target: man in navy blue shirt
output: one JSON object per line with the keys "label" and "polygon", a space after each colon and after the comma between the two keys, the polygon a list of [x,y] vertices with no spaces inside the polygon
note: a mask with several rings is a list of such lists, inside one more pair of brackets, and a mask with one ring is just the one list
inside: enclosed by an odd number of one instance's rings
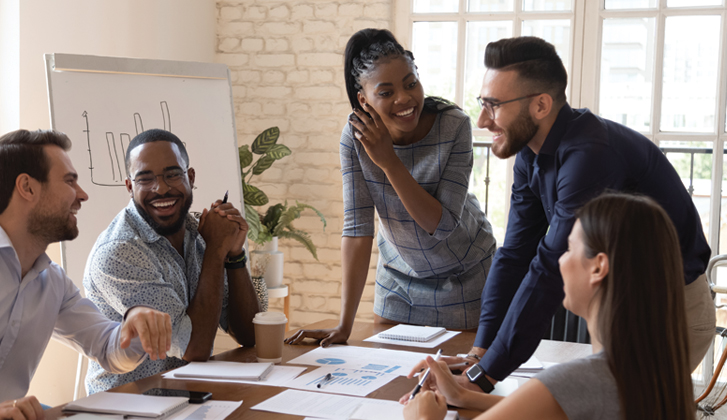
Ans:
{"label": "man in navy blue shirt", "polygon": [[482,295],[482,307],[478,331],[473,347],[468,357],[479,362],[467,374],[469,388],[488,390],[493,382],[503,379],[533,354],[564,297],[563,283],[559,270],[558,259],[567,248],[567,238],[573,225],[576,210],[606,189],[644,194],[656,200],[669,214],[678,232],[684,262],[690,347],[690,363],[694,369],[707,351],[715,331],[715,311],[704,275],[710,254],[698,213],[678,174],[657,146],[642,135],[624,126],[598,117],[586,109],[572,109],[566,102],[567,73],[553,46],[539,38],[518,37],[488,44],[485,56],[486,73],[478,100],[482,109],[476,125],[493,133],[493,154],[503,159],[517,154],[506,238],[503,245],[498,249]]}

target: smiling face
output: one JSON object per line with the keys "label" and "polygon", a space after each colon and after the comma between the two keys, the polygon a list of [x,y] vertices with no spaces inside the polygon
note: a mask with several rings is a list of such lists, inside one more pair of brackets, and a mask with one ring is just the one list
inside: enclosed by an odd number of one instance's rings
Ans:
{"label": "smiling face", "polygon": [[359,101],[362,105],[366,104],[374,109],[379,115],[394,140],[406,137],[415,132],[419,123],[424,103],[424,92],[413,64],[403,57],[390,58],[377,61],[374,69],[361,78],[360,83],[362,88],[358,95]]}
{"label": "smiling face", "polygon": [[[180,184],[172,187],[168,186],[161,175],[165,170],[176,169],[186,169],[186,165],[176,144],[164,140],[142,144],[134,148],[130,153],[129,172],[131,180],[126,179],[126,185],[140,214],[151,227],[161,236],[170,236],[180,231],[184,227],[185,219],[193,200],[192,189],[195,175],[193,167],[188,169]],[[143,187],[132,181],[143,175],[157,176],[149,187]]]}
{"label": "smiling face", "polygon": [[[539,129],[532,118],[529,105],[534,98],[507,103],[495,108],[495,117],[491,119],[485,109],[481,109],[477,122],[479,128],[487,129],[493,133],[493,153],[499,158],[504,159],[516,154],[526,146],[531,141]],[[514,71],[501,71],[490,69],[486,72],[479,97],[495,102],[503,102],[533,93],[535,92],[524,92],[518,86],[518,76]]]}
{"label": "smiling face", "polygon": [[60,147],[53,145],[44,146],[44,151],[49,163],[49,171],[46,183],[41,184],[40,198],[37,205],[30,211],[28,229],[30,233],[48,243],[75,239],[79,234],[76,215],[81,206],[82,202],[87,200],[88,196],[82,188],[77,183],[78,176],[67,154]]}

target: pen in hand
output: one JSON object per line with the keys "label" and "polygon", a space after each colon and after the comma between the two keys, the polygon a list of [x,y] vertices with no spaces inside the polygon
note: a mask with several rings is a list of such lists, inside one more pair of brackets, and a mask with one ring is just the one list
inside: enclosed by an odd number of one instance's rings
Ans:
{"label": "pen in hand", "polygon": [[317,388],[322,388],[322,386],[332,379],[332,377],[331,373],[329,373],[317,384]]}
{"label": "pen in hand", "polygon": [[221,204],[223,204],[227,203],[228,199],[228,196],[229,190],[227,191],[226,192],[224,196]]}
{"label": "pen in hand", "polygon": [[[408,400],[412,400],[420,391],[423,385],[426,381],[430,373],[430,368],[427,368],[427,369],[421,377],[418,383],[412,392]],[[436,354],[434,358],[434,362],[438,361],[442,353],[442,349],[439,349]]]}

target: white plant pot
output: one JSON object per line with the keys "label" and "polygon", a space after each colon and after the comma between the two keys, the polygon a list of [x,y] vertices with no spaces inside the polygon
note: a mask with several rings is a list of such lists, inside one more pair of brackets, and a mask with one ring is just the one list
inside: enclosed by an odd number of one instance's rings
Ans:
{"label": "white plant pot", "polygon": [[264,254],[268,254],[269,258],[263,276],[268,289],[280,287],[282,285],[284,273],[284,254],[278,250],[278,237],[273,237],[271,241],[265,244],[262,250],[251,251],[253,253]]}

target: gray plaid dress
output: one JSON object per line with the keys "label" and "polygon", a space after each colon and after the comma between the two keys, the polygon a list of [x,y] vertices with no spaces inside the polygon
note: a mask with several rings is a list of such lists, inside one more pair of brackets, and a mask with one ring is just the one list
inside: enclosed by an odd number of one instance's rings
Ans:
{"label": "gray plaid dress", "polygon": [[353,137],[350,123],[343,129],[340,146],[340,154],[343,182],[344,214],[343,237],[374,236],[374,212],[378,212],[380,221],[377,241],[379,255],[376,278],[374,312],[381,317],[404,323],[470,329],[478,326],[481,294],[496,246],[491,227],[474,195],[468,192],[468,185],[473,163],[472,139],[470,120],[463,112],[456,108],[439,113],[431,130],[422,140],[407,146],[394,146],[395,152],[419,184],[442,204],[442,217],[436,230],[432,236],[416,224],[405,208],[382,170],[372,162],[361,143]]}

